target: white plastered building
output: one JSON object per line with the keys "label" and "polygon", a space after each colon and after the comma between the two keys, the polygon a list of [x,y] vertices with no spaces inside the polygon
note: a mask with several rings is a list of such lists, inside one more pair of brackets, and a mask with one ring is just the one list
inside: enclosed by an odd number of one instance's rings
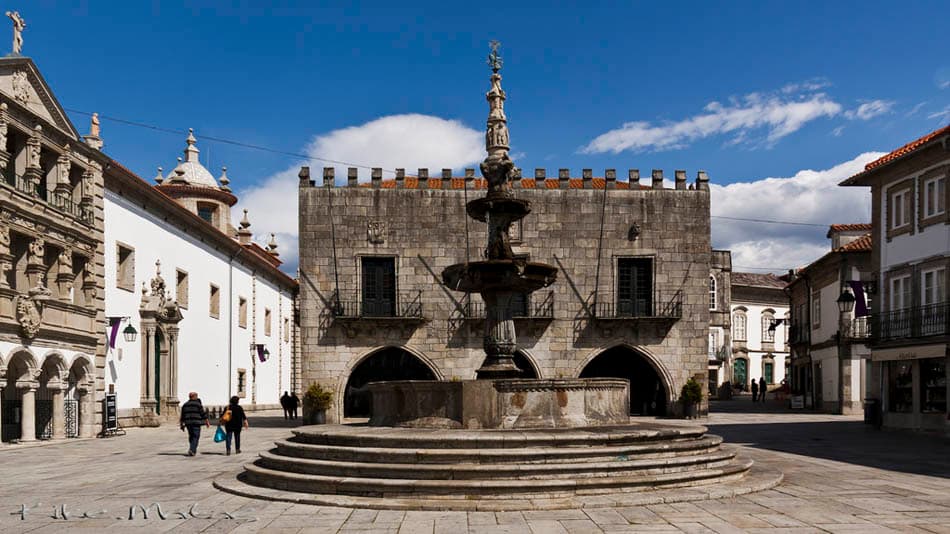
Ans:
{"label": "white plastered building", "polygon": [[786,363],[788,356],[787,336],[789,304],[788,297],[783,290],[786,284],[785,280],[772,274],[764,274],[733,272],[731,276],[732,379],[733,387],[740,386],[748,391],[753,380],[758,381],[763,377],[770,388],[781,383],[786,376]]}
{"label": "white plastered building", "polygon": [[[295,390],[295,334],[294,301],[298,283],[282,272],[273,236],[266,249],[253,242],[246,210],[238,230],[230,224],[230,208],[238,201],[230,189],[226,170],[217,181],[198,160],[197,139],[189,132],[184,153],[174,170],[163,177],[160,169],[153,186],[114,161],[105,169],[104,220],[105,314],[110,325],[117,324],[118,336],[106,352],[105,385],[116,393],[119,419],[127,424],[154,424],[177,417],[179,406],[195,390],[206,406],[224,406],[232,394],[242,398],[242,405],[250,409],[278,407],[281,393]],[[139,333],[133,342],[120,334],[130,325]]]}

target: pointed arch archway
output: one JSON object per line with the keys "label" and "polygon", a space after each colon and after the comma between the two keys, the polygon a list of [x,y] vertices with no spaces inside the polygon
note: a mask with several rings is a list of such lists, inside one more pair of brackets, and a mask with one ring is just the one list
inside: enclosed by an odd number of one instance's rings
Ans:
{"label": "pointed arch archway", "polygon": [[36,435],[38,439],[60,439],[65,438],[64,416],[64,392],[68,368],[65,357],[59,351],[50,351],[44,357],[40,367],[35,401]]}
{"label": "pointed arch archway", "polygon": [[371,397],[363,387],[370,382],[405,380],[442,380],[441,374],[433,363],[421,353],[404,346],[391,345],[376,348],[360,356],[353,364],[348,374],[342,393],[342,417],[368,417],[371,406]]}
{"label": "pointed arch archway", "polygon": [[518,348],[513,356],[514,363],[522,373],[520,378],[531,379],[540,379],[540,373],[534,357],[526,349]]}
{"label": "pointed arch archway", "polygon": [[90,356],[83,354],[76,354],[68,371],[64,403],[65,425],[65,434],[66,438],[83,437],[93,437],[95,433],[95,403],[93,393],[95,389],[95,369]]}
{"label": "pointed arch archway", "polygon": [[591,378],[600,377],[623,378],[630,381],[630,410],[632,415],[665,415],[672,401],[672,378],[667,369],[657,357],[646,349],[622,343],[593,351],[580,365],[577,374],[580,378]]}

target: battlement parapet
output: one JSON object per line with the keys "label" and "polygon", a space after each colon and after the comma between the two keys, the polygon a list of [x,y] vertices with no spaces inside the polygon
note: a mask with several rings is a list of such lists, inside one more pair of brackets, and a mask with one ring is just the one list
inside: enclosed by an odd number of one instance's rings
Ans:
{"label": "battlement parapet", "polygon": [[[664,186],[664,172],[660,169],[652,169],[650,184],[641,183],[640,169],[628,169],[626,182],[618,179],[616,169],[605,169],[603,176],[594,176],[592,168],[582,169],[580,177],[572,177],[570,169],[560,168],[556,177],[549,177],[545,168],[535,168],[532,178],[524,178],[521,168],[514,168],[509,186],[514,189],[564,189],[659,190],[670,189]],[[439,177],[430,177],[428,168],[418,168],[416,175],[407,175],[404,168],[396,168],[392,178],[383,179],[383,168],[371,168],[369,182],[359,183],[357,167],[349,167],[345,187],[381,189],[487,189],[486,179],[475,177],[475,168],[465,168],[463,176],[453,176],[452,169],[443,168]],[[705,170],[698,171],[694,183],[687,183],[687,172],[683,170],[674,170],[674,190],[695,191],[709,191],[709,178]],[[323,167],[322,187],[336,187],[334,167]],[[313,187],[317,184],[310,178],[310,168],[304,165],[299,172],[300,187]]]}

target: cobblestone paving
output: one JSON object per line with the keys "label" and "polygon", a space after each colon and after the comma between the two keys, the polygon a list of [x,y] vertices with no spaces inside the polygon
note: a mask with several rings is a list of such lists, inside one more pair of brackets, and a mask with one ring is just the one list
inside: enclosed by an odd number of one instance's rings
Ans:
{"label": "cobblestone paving", "polygon": [[[761,464],[784,470],[785,482],[775,489],[733,499],[628,508],[523,512],[418,512],[358,510],[257,501],[219,492],[210,483],[221,472],[232,470],[289,432],[279,413],[250,414],[252,428],[245,432],[242,455],[224,456],[223,444],[214,444],[206,428],[197,457],[186,457],[187,439],[177,428],[131,429],[125,437],[34,445],[0,445],[0,532],[119,531],[156,532],[383,533],[500,533],[699,532],[913,532],[950,533],[950,440],[944,437],[873,430],[856,418],[788,412],[775,406],[753,405],[746,397],[714,405],[715,413],[703,423]],[[159,503],[165,520],[153,506],[146,520],[139,509],[130,521],[130,505]]]}

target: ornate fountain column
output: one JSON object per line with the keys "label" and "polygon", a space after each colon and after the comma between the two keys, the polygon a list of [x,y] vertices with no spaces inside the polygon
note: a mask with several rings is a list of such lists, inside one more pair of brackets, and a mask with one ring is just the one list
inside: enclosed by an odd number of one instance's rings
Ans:
{"label": "ornate fountain column", "polygon": [[65,421],[64,398],[65,385],[60,382],[53,383],[46,386],[52,393],[52,439],[65,439],[66,435],[65,430]]}
{"label": "ornate fountain column", "polygon": [[36,441],[35,404],[35,394],[37,387],[37,383],[33,381],[17,381],[16,388],[21,391],[21,433],[20,442],[26,442]]}

